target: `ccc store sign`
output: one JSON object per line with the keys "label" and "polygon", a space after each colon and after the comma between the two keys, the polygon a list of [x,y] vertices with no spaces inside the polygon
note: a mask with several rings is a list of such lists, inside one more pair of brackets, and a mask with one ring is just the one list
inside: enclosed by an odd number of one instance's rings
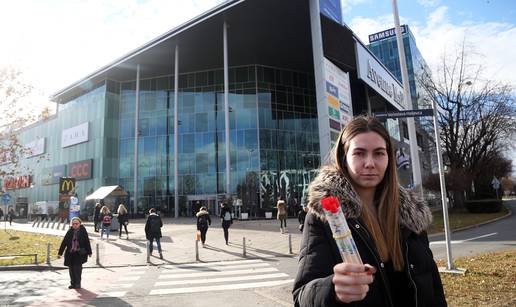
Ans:
{"label": "ccc store sign", "polygon": [[89,160],[85,160],[72,163],[68,164],[68,177],[71,177],[77,179],[77,180],[86,179],[92,178],[92,159],[87,159]]}

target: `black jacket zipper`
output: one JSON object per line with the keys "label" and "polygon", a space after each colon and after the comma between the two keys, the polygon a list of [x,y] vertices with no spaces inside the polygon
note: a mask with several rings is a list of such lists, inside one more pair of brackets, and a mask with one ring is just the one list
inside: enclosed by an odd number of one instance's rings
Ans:
{"label": "black jacket zipper", "polygon": [[[392,299],[390,293],[390,286],[384,275],[383,269],[380,264],[379,258],[377,255],[376,251],[369,245],[368,240],[365,239],[358,229],[356,231],[371,253],[376,262],[377,267],[383,282],[385,286],[385,291],[389,302],[389,306],[393,306]],[[363,228],[365,233],[370,237],[370,236],[367,229],[357,220],[352,221],[357,224],[362,228]]]}
{"label": "black jacket zipper", "polygon": [[411,283],[414,289],[414,293],[415,305],[413,306],[417,307],[418,306],[417,291],[417,287],[415,283],[412,278],[410,270],[410,264],[408,254],[408,244],[405,240],[405,262],[406,266],[409,280]]}

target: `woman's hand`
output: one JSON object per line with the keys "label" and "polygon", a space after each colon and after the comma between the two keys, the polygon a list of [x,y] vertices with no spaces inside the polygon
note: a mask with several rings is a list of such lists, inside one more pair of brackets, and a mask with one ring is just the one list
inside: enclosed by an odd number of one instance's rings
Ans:
{"label": "woman's hand", "polygon": [[62,256],[61,255],[57,255],[57,257],[59,260]]}
{"label": "woman's hand", "polygon": [[376,269],[368,264],[364,265],[360,264],[341,263],[334,266],[334,276],[332,280],[333,282],[336,294],[337,300],[344,303],[348,303],[364,299],[369,289],[369,285],[373,282]]}

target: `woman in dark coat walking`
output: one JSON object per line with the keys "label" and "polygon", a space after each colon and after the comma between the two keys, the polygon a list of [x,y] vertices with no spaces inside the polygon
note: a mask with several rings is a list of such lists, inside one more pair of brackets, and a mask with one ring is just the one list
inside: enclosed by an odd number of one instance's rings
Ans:
{"label": "woman in dark coat walking", "polygon": [[87,262],[87,258],[92,256],[92,252],[88,234],[85,227],[83,226],[80,218],[76,217],[71,220],[71,226],[63,239],[58,252],[58,258],[61,258],[64,251],[64,265],[69,267],[69,272],[71,283],[69,289],[75,288],[80,290],[81,286],[82,264]]}
{"label": "woman in dark coat walking", "polygon": [[227,204],[227,203],[223,202],[222,204],[221,202],[221,210],[220,215],[222,228],[223,228],[226,245],[228,245],[229,239],[229,229],[233,222],[233,219],[231,214],[231,210]]}
{"label": "woman in dark coat walking", "polygon": [[[359,117],[352,120],[341,133],[335,147],[332,165],[323,166],[309,188],[309,213],[306,218],[299,258],[298,272],[295,282],[293,292],[295,306],[433,306],[447,306],[440,277],[430,249],[426,231],[431,222],[431,214],[428,205],[398,185],[393,144],[384,126],[376,119],[368,117]],[[343,262],[329,225],[322,210],[321,200],[329,196],[336,197],[340,203],[363,264],[347,263]]]}
{"label": "woman in dark coat walking", "polygon": [[123,204],[120,204],[117,211],[117,218],[119,225],[119,238],[121,238],[122,234],[122,227],[124,227],[126,235],[126,239],[130,239],[128,237],[128,227],[127,229],[128,221],[128,212],[126,208]]}
{"label": "woman in dark coat walking", "polygon": [[148,246],[149,256],[152,255],[153,249],[153,242],[155,239],[157,245],[159,254],[161,259],[163,259],[162,250],[160,240],[162,236],[161,230],[163,223],[160,216],[156,212],[155,208],[151,208],[149,211],[149,215],[146,222],[145,227],[145,231],[146,237],[148,241]]}
{"label": "woman in dark coat walking", "polygon": [[99,232],[100,215],[101,205],[100,203],[96,203],[94,210],[94,230],[95,232]]}
{"label": "woman in dark coat walking", "polygon": [[211,225],[211,219],[206,207],[202,206],[199,211],[196,215],[197,219],[197,230],[200,231],[201,237],[202,246],[205,247],[206,235],[209,225]]}

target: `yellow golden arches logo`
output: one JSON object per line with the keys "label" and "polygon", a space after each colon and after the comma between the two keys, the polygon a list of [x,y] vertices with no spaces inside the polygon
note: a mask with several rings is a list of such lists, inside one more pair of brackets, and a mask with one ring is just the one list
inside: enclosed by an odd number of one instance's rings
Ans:
{"label": "yellow golden arches logo", "polygon": [[59,193],[67,193],[75,189],[75,179],[73,178],[61,178]]}

